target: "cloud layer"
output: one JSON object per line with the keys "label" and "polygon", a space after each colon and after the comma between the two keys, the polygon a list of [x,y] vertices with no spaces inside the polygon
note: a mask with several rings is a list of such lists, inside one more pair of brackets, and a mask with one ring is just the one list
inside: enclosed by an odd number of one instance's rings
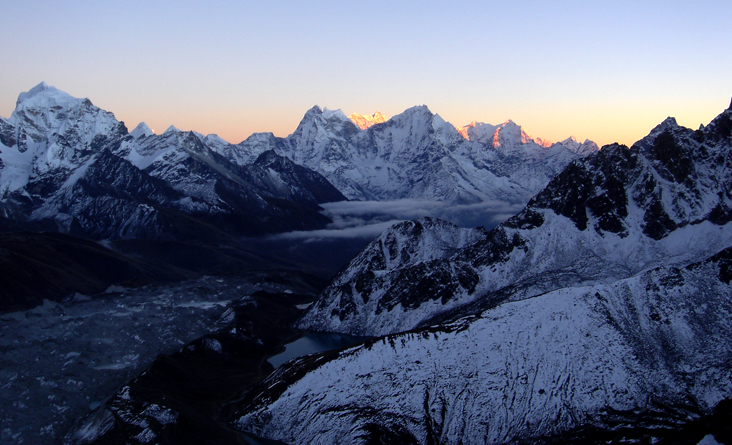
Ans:
{"label": "cloud layer", "polygon": [[440,218],[464,227],[473,227],[482,226],[489,229],[502,222],[520,211],[526,205],[495,201],[488,201],[471,204],[452,204],[443,202],[412,199],[403,199],[391,201],[347,201],[323,204],[324,214],[333,220],[327,229],[312,231],[299,231],[276,235],[277,239],[296,240],[308,242],[326,241],[332,239],[373,239],[393,224],[406,220],[427,216]]}

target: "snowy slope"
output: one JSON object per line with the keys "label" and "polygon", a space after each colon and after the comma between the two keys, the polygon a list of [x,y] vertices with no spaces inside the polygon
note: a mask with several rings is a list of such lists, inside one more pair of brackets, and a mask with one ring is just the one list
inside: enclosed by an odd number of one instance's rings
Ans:
{"label": "snowy slope", "polygon": [[562,289],[522,301],[506,303],[477,315],[444,325],[385,337],[345,351],[297,359],[279,369],[242,403],[236,425],[243,430],[288,443],[494,443],[529,442],[586,427],[610,430],[674,427],[710,412],[722,399],[732,397],[732,370],[728,346],[732,340],[730,268],[732,251],[728,249],[704,261],[681,268],[674,267],[651,270],[614,283]]}
{"label": "snowy slope", "polygon": [[471,245],[458,249],[448,257],[381,267],[374,254],[378,250],[373,243],[343,271],[324,292],[300,323],[304,328],[364,335],[380,335],[406,330],[427,323],[494,305],[508,299],[520,299],[563,287],[594,283],[607,283],[665,264],[683,264],[704,258],[720,248],[732,245],[732,195],[732,138],[730,134],[732,110],[727,110],[702,131],[694,131],[680,127],[668,119],[630,149],[623,146],[606,146],[596,154],[572,163],[531,200],[527,208]]}

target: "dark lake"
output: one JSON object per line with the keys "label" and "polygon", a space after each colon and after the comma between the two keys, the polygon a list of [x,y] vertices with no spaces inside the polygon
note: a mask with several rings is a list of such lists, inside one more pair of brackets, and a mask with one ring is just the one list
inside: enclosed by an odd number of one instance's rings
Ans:
{"label": "dark lake", "polygon": [[276,368],[288,361],[295,358],[314,353],[327,351],[347,347],[364,341],[372,337],[360,337],[337,333],[315,332],[311,332],[298,339],[285,345],[286,349],[285,351],[268,359],[269,362]]}

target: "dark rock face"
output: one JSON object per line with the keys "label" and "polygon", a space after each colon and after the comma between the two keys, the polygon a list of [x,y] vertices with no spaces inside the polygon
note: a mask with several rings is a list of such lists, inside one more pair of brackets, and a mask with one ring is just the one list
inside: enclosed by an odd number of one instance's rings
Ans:
{"label": "dark rock face", "polygon": [[[473,293],[480,279],[474,268],[465,258],[461,249],[468,244],[485,245],[480,242],[488,236],[484,229],[462,229],[450,223],[432,218],[423,218],[395,225],[369,244],[366,249],[353,260],[329,286],[309,312],[317,317],[304,322],[311,326],[327,326],[318,314],[325,314],[325,318],[331,317],[345,323],[351,323],[366,306],[377,315],[387,318],[393,310],[410,311],[435,302],[450,303],[454,296],[464,292]],[[355,335],[360,335],[357,327],[353,325]]]}
{"label": "dark rock face", "polygon": [[710,142],[718,143],[732,138],[732,105],[731,107],[714,119],[702,132],[706,139],[710,139]]}
{"label": "dark rock face", "polygon": [[457,254],[457,258],[465,263],[473,265],[477,267],[482,267],[505,262],[509,259],[511,255],[516,249],[526,251],[526,243],[519,233],[510,233],[504,230],[498,228],[487,233],[484,239],[468,246]]}
{"label": "dark rock face", "polygon": [[443,304],[447,303],[456,293],[460,289],[465,289],[468,293],[472,293],[479,279],[473,269],[460,264],[453,268],[441,261],[435,261],[426,263],[420,263],[410,268],[399,271],[394,284],[386,290],[384,294],[379,300],[375,314],[392,310],[395,306],[400,305],[406,310],[417,309],[426,299],[439,300]]}
{"label": "dark rock face", "polygon": [[626,147],[618,145],[605,146],[597,155],[583,161],[576,161],[551,181],[549,185],[530,202],[529,208],[547,208],[572,220],[578,229],[585,231],[588,227],[589,216],[596,218],[594,230],[622,234],[627,230],[624,220],[628,215],[627,204],[628,206],[627,186],[637,164],[637,155]]}
{"label": "dark rock face", "polygon": [[[630,149],[617,145],[604,147],[598,154],[576,161],[551,181],[549,185],[530,202],[528,208],[547,208],[572,220],[578,229],[585,230],[591,217],[595,220],[594,230],[624,235],[628,230],[628,207],[632,204],[643,212],[643,232],[652,239],[660,240],[676,229],[694,221],[706,220],[722,222],[727,218],[729,179],[727,173],[730,167],[727,160],[730,147],[719,134],[724,134],[724,124],[727,120],[725,112],[706,128],[698,133],[678,127],[673,120],[668,120]],[[704,208],[703,198],[711,191],[720,195],[715,209]]]}
{"label": "dark rock face", "polygon": [[15,136],[15,129],[13,125],[8,122],[4,119],[0,118],[0,142],[7,147],[11,147],[16,145],[17,143]]}
{"label": "dark rock face", "polygon": [[589,196],[590,177],[580,164],[576,163],[572,163],[545,188],[543,192],[538,195],[533,203],[539,206],[543,205],[549,207],[557,213],[570,219],[574,222],[578,229],[583,230],[587,229],[587,223],[588,219],[586,211],[585,204]]}
{"label": "dark rock face", "polygon": [[[287,195],[283,196],[304,205],[311,205],[346,200],[343,195],[321,175],[309,169],[295,163],[289,159],[279,155],[274,150],[268,150],[260,155],[251,166],[245,178],[265,189],[280,190],[286,185]],[[277,172],[280,182],[271,177],[270,171]]]}
{"label": "dark rock face", "polygon": [[662,177],[668,181],[680,183],[684,182],[689,177],[692,172],[693,166],[693,160],[688,152],[681,147],[674,136],[670,131],[664,131],[655,138],[649,152],[652,158],[660,164],[657,170]]}
{"label": "dark rock face", "polygon": [[95,242],[68,235],[57,233],[41,233],[20,232],[16,233],[0,233],[0,280],[3,284],[0,288],[0,312],[21,310],[31,308],[42,303],[44,299],[59,301],[77,292],[90,295],[102,292],[111,285],[120,283],[135,284],[164,280],[178,280],[186,277],[185,272],[172,267],[151,264],[143,260],[130,258],[101,246]]}

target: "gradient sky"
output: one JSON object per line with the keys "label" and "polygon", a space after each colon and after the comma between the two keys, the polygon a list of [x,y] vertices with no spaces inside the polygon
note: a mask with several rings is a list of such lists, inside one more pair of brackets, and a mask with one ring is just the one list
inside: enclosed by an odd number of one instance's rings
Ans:
{"label": "gradient sky", "polygon": [[496,124],[512,119],[533,136],[558,141],[571,135],[605,144],[615,141],[630,145],[668,116],[675,116],[680,124],[694,128],[707,123],[729,105],[732,94],[732,3],[728,1],[482,1],[265,1],[95,1],[1,0],[0,5],[2,51],[0,85],[0,116],[9,117],[19,94],[44,81],[76,97],[89,97],[94,104],[113,113],[131,129],[143,120],[159,133],[172,124],[181,129],[217,134],[235,144],[255,132],[270,131],[281,137],[292,133],[305,112],[314,105],[366,114],[379,110],[389,117],[415,105],[424,104],[457,127],[476,121]]}

